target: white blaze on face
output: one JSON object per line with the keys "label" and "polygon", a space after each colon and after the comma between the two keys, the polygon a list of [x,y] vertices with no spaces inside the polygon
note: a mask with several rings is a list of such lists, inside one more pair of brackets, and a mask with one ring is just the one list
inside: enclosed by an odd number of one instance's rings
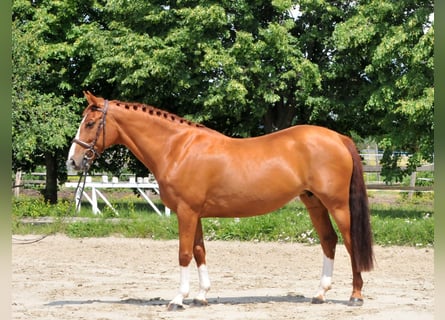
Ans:
{"label": "white blaze on face", "polygon": [[[68,162],[74,155],[75,151],[76,143],[73,142],[70,148],[68,156]],[[80,134],[80,130],[85,120],[86,116],[82,119],[82,120],[75,137],[75,139],[79,139]]]}

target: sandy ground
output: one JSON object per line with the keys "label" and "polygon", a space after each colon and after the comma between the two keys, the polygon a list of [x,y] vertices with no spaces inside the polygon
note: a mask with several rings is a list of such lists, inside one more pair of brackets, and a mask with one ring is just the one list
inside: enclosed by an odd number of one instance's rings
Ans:
{"label": "sandy ground", "polygon": [[[351,276],[349,258],[343,246],[338,246],[332,290],[328,294],[328,303],[321,305],[311,305],[310,299],[318,287],[322,259],[320,247],[288,243],[266,243],[207,241],[208,266],[213,287],[208,295],[210,305],[206,307],[187,307],[185,311],[169,312],[165,306],[178,291],[179,269],[177,265],[177,241],[155,241],[148,239],[128,239],[116,237],[103,238],[73,239],[60,235],[48,237],[40,242],[26,245],[12,244],[12,319],[86,319],[90,320],[175,319],[337,319],[417,320],[433,319],[434,309],[434,248],[386,247],[376,247],[377,267],[373,272],[363,274],[365,303],[362,307],[346,307],[351,290]],[[198,285],[197,273],[193,272],[191,282],[191,298],[197,293]],[[15,238],[31,238],[35,236],[15,236]]]}

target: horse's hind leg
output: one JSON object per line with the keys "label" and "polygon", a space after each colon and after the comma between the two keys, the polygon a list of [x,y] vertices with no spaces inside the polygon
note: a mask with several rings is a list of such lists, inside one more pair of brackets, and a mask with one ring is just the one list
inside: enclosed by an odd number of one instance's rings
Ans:
{"label": "horse's hind leg", "polygon": [[[349,306],[359,306],[363,305],[363,299],[361,291],[362,290],[363,282],[361,274],[356,265],[352,248],[351,233],[350,231],[351,227],[351,219],[349,206],[347,202],[343,201],[337,201],[335,205],[326,201],[328,209],[336,224],[342,236],[344,244],[350,256],[352,268],[353,284],[353,289],[352,294],[349,301]],[[326,225],[328,225],[328,221],[329,219],[326,214],[325,222],[322,222]],[[332,224],[329,220],[329,228],[332,228]],[[315,225],[314,219],[312,219],[314,223],[314,227]],[[313,216],[311,213],[311,219]],[[323,247],[323,241],[322,244]]]}
{"label": "horse's hind leg", "polygon": [[326,300],[325,296],[327,291],[331,288],[335,253],[335,250],[338,239],[337,235],[333,227],[329,217],[328,211],[316,196],[309,192],[307,192],[299,196],[309,212],[311,220],[318,235],[324,255],[323,256],[323,266],[319,290],[313,298],[311,303],[322,303]]}
{"label": "horse's hind leg", "polygon": [[349,207],[341,209],[332,210],[332,215],[337,225],[339,230],[342,235],[344,244],[350,256],[351,264],[352,268],[353,282],[353,290],[348,305],[353,306],[359,306],[363,305],[363,299],[361,291],[363,286],[363,282],[361,274],[356,265],[355,260],[353,254],[351,237],[350,228],[350,218]]}

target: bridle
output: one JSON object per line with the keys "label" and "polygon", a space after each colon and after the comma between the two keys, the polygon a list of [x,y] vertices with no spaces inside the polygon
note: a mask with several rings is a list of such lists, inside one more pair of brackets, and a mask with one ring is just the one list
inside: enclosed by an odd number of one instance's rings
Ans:
{"label": "bridle", "polygon": [[[104,109],[96,108],[93,110],[102,112],[102,117],[98,126],[94,140],[90,143],[85,142],[76,138],[73,139],[72,143],[76,143],[87,150],[84,154],[83,158],[83,162],[84,170],[80,176],[78,184],[76,190],[80,190],[80,197],[78,200],[76,210],[78,211],[85,186],[86,182],[86,177],[89,170],[90,164],[91,166],[90,160],[94,157],[98,158],[102,154],[96,150],[96,144],[99,138],[99,135],[102,129],[103,145],[105,148],[105,130],[106,118],[108,107],[108,100],[104,100]],[[81,183],[83,178],[83,184]]]}
{"label": "bridle", "polygon": [[104,108],[102,109],[97,108],[96,110],[101,111],[103,114],[96,132],[96,135],[93,141],[90,143],[85,142],[76,138],[72,139],[72,143],[76,143],[82,147],[87,149],[84,155],[84,159],[86,167],[89,166],[88,162],[94,157],[98,158],[102,154],[95,148],[97,142],[99,138],[99,135],[102,129],[103,136],[102,134],[103,140],[103,146],[105,146],[105,128],[106,118],[108,107],[108,100],[104,100]]}

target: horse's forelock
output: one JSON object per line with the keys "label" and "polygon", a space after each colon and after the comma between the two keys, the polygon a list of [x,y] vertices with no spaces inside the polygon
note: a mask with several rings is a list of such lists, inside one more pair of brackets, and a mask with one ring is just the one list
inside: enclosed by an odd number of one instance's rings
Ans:
{"label": "horse's forelock", "polygon": [[82,116],[85,117],[85,115],[91,111],[95,111],[99,110],[103,108],[102,106],[99,106],[95,104],[91,104],[87,106],[83,112]]}
{"label": "horse's forelock", "polygon": [[89,104],[91,105],[89,105],[85,108],[83,112],[82,117],[86,117],[85,116],[88,112],[92,110],[93,106],[94,105]]}

